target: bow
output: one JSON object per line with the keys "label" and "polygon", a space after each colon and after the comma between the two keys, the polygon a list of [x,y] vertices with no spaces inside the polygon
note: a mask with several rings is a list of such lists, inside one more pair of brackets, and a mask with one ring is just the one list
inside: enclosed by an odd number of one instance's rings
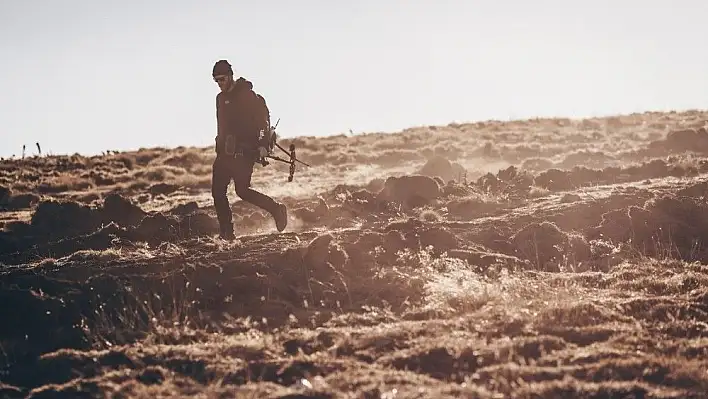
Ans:
{"label": "bow", "polygon": [[[285,150],[281,145],[277,143],[277,135],[275,130],[280,120],[280,118],[273,127],[269,128],[266,134],[269,134],[269,146],[268,150],[269,154],[259,160],[262,166],[266,166],[270,163],[265,159],[267,158],[290,164],[289,171],[288,182],[292,182],[294,178],[294,174],[296,169],[296,163],[299,163],[309,167],[312,166],[296,158],[295,144],[291,143],[289,147],[289,151]],[[285,159],[272,154],[275,147],[279,148],[283,152],[288,155],[289,159]]]}

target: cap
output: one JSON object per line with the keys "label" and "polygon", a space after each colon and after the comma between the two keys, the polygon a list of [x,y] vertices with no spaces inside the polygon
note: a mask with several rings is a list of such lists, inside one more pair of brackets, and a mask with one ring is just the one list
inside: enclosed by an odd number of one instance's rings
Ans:
{"label": "cap", "polygon": [[233,72],[232,67],[228,62],[228,61],[223,59],[218,61],[214,64],[212,74],[213,76],[220,75],[233,75]]}

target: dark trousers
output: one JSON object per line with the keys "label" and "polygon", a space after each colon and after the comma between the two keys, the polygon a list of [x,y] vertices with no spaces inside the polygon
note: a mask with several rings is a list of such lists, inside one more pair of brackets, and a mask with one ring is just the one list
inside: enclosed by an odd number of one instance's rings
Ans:
{"label": "dark trousers", "polygon": [[233,157],[218,155],[213,164],[212,177],[212,195],[217,216],[221,229],[221,233],[229,232],[233,232],[232,215],[232,211],[227,196],[227,190],[230,183],[233,179],[236,194],[242,199],[267,211],[271,214],[275,213],[278,204],[275,200],[268,196],[250,188],[251,178],[254,166],[254,161],[248,156],[237,155]]}

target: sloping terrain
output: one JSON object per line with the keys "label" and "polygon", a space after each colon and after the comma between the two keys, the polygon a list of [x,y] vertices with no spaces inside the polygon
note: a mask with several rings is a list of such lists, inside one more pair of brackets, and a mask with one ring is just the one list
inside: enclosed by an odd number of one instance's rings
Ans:
{"label": "sloping terrain", "polygon": [[708,111],[634,114],[581,120],[541,119],[414,128],[398,133],[281,140],[283,147],[295,142],[299,156],[313,167],[298,166],[293,182],[287,183],[287,165],[276,162],[256,170],[252,187],[284,200],[290,209],[288,229],[279,235],[269,214],[241,201],[230,190],[238,239],[230,243],[214,238],[218,230],[210,195],[212,148],[151,149],[93,157],[34,157],[0,162],[0,396],[42,398],[58,397],[463,398],[613,397],[708,398]]}

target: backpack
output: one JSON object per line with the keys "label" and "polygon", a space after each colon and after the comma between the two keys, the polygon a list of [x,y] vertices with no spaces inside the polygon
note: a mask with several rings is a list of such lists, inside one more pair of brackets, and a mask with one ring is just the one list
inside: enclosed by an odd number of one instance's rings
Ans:
{"label": "backpack", "polygon": [[257,122],[258,126],[257,127],[260,133],[259,136],[259,142],[267,148],[269,152],[273,152],[277,136],[276,137],[275,128],[271,126],[270,115],[270,111],[263,96],[256,93],[256,103],[253,110],[254,118]]}

